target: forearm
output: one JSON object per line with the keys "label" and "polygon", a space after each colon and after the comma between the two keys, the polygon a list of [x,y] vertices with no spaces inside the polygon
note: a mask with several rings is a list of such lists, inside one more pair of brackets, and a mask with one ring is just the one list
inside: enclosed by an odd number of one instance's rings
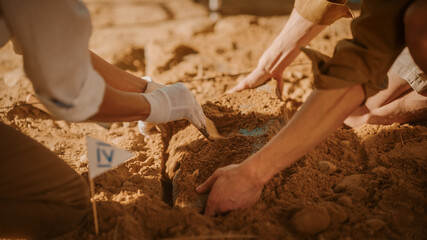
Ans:
{"label": "forearm", "polygon": [[357,85],[353,87],[329,90],[315,90],[287,125],[267,144],[258,152],[246,160],[243,164],[247,169],[253,173],[256,178],[265,183],[280,171],[288,167],[294,162],[313,148],[342,124],[345,118],[364,101],[364,92],[361,85]]}
{"label": "forearm", "polygon": [[269,73],[281,72],[297,57],[300,52],[300,47],[306,45],[323,30],[326,28],[326,25],[317,25],[307,20],[297,13],[294,8],[289,19],[280,33],[273,42],[271,46],[266,50],[260,59],[258,67],[263,69]]}
{"label": "forearm", "polygon": [[130,121],[145,120],[149,115],[151,110],[149,104],[142,94],[121,91],[116,89],[112,87],[107,84],[104,94],[103,100],[100,107],[98,112],[89,119],[95,121],[107,122],[126,121]]}
{"label": "forearm", "polygon": [[116,89],[122,91],[129,92],[144,93],[146,86],[146,81],[127,72],[119,68],[114,66],[103,59],[94,53],[90,52],[92,64],[94,68],[103,78],[107,84]]}

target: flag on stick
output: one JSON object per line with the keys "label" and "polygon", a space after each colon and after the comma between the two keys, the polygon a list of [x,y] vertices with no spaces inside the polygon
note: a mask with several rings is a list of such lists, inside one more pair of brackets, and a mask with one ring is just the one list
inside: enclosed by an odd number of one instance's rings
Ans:
{"label": "flag on stick", "polygon": [[87,145],[89,165],[89,178],[92,179],[97,176],[110,169],[121,164],[133,156],[134,155],[130,152],[116,148],[104,142],[98,140],[91,137],[87,136]]}
{"label": "flag on stick", "polygon": [[[121,164],[133,156],[131,152],[119,149],[108,144],[88,136],[87,137],[87,147],[89,166],[89,177],[90,187],[92,198],[94,197],[94,186],[93,179],[97,176],[110,169]],[[97,236],[99,234],[99,230],[97,214],[96,204],[94,199],[92,199],[92,205],[94,216],[95,231]]]}

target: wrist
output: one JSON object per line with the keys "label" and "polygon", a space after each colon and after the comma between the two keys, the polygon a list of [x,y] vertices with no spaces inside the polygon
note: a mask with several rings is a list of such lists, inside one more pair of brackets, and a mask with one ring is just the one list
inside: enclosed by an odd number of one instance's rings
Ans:
{"label": "wrist", "polygon": [[262,159],[258,156],[255,154],[248,158],[248,159],[241,163],[241,167],[243,171],[251,181],[254,185],[262,186],[266,184],[274,175],[275,174],[271,174],[266,164],[262,164]]}
{"label": "wrist", "polygon": [[143,121],[154,123],[161,123],[168,122],[169,120],[169,115],[170,109],[167,98],[164,93],[160,91],[156,91],[154,92],[142,94],[141,95],[147,103],[149,112],[148,113],[147,118]]}

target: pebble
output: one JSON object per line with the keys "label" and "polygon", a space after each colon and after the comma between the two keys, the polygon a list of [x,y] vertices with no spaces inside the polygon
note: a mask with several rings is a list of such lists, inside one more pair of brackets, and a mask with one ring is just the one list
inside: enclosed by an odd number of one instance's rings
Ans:
{"label": "pebble", "polygon": [[376,231],[374,232],[381,230],[384,226],[385,224],[381,219],[375,218],[371,219],[370,219],[365,222],[367,226],[369,226],[372,230]]}
{"label": "pebble", "polygon": [[328,161],[322,161],[318,163],[319,168],[320,172],[324,173],[325,174],[330,174],[334,173],[337,169],[337,167],[335,165]]}
{"label": "pebble", "polygon": [[353,200],[357,201],[361,201],[367,198],[368,197],[368,193],[364,188],[357,186],[351,188],[351,195]]}
{"label": "pebble", "polygon": [[314,234],[318,233],[327,229],[330,224],[331,220],[330,216],[326,207],[317,205],[312,205],[306,207],[292,216],[292,221],[294,226],[296,230],[302,233]]}
{"label": "pebble", "polygon": [[347,188],[357,186],[361,184],[364,174],[357,174],[353,175],[345,176],[342,181],[335,186],[334,189],[335,192],[342,192],[346,190]]}
{"label": "pebble", "polygon": [[351,197],[347,196],[343,196],[341,197],[337,200],[337,204],[338,203],[343,206],[351,208],[353,207],[353,205]]}
{"label": "pebble", "polygon": [[335,203],[331,202],[327,202],[326,201],[325,206],[327,209],[331,219],[331,224],[336,224],[345,222],[348,218],[348,215],[343,208],[343,207]]}

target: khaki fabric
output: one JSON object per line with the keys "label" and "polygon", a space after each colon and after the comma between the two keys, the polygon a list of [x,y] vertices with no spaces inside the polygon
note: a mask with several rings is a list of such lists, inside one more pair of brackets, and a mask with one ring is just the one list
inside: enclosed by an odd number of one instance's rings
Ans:
{"label": "khaki fabric", "polygon": [[329,25],[333,23],[337,20],[343,17],[347,18],[354,17],[351,11],[346,5],[347,0],[296,0],[294,7],[297,12],[306,19],[316,24],[323,25]]}
{"label": "khaki fabric", "polygon": [[406,80],[417,93],[420,94],[427,91],[427,76],[416,64],[411,56],[408,48],[405,48],[396,60],[390,70],[394,72],[402,78]]}
{"label": "khaki fabric", "polygon": [[314,84],[317,89],[329,89],[347,87],[358,84],[364,85],[366,97],[372,96],[379,91],[386,88],[388,84],[387,73],[395,60],[405,46],[403,17],[406,9],[413,0],[396,0],[392,1],[384,0],[368,0],[362,2],[361,12],[361,16],[352,21],[351,28],[354,39],[349,39],[341,40],[337,45],[332,58],[311,49],[305,48],[301,49],[312,60],[313,64]]}
{"label": "khaki fabric", "polygon": [[53,153],[39,143],[16,130],[0,122],[0,238],[46,239],[63,233],[77,226],[89,210],[89,189],[84,179],[62,160]]}

